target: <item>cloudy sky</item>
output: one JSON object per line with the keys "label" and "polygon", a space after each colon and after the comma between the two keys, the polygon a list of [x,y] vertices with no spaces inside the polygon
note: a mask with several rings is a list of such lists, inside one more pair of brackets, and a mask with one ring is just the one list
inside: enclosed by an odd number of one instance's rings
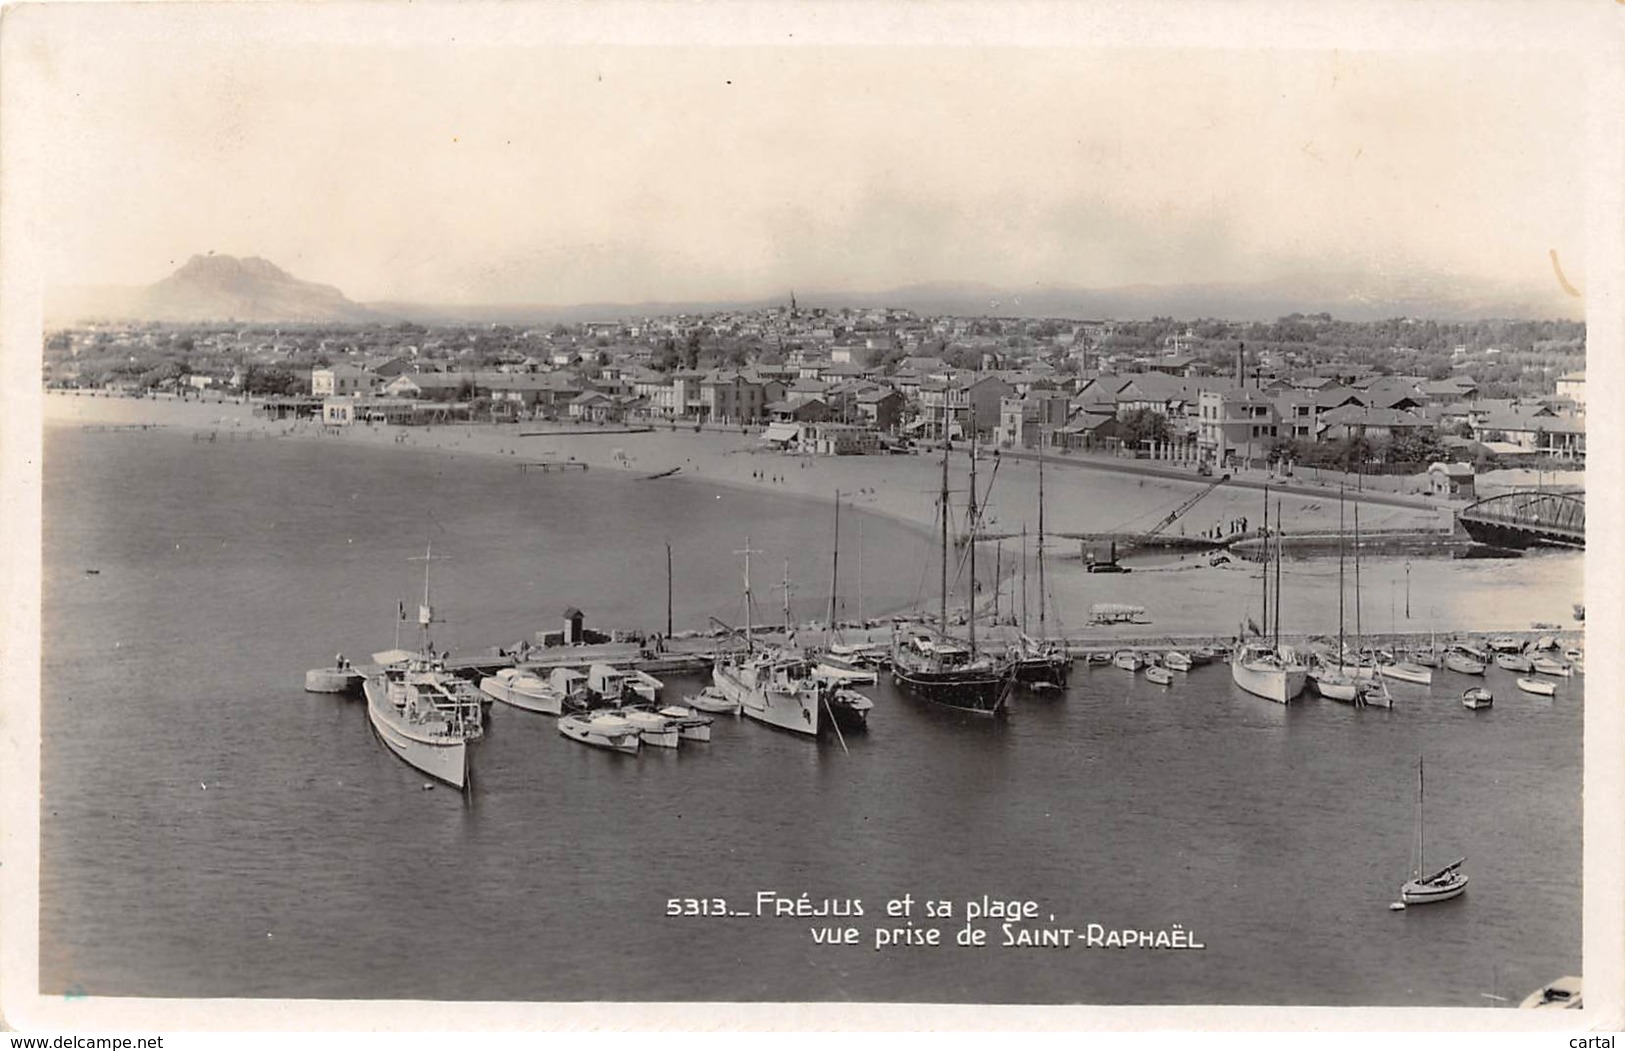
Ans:
{"label": "cloudy sky", "polygon": [[1378,42],[1289,33],[1290,48],[1253,46],[1271,28],[1215,3],[1238,16],[1164,34],[1154,26],[1030,18],[1020,33],[984,9],[953,35],[931,20],[808,20],[808,7],[765,6],[745,30],[719,22],[666,39],[640,21],[557,26],[557,7],[442,9],[433,17],[384,19],[375,7],[306,16],[287,8],[115,9],[94,21],[73,11],[27,28],[23,88],[43,127],[38,213],[45,279],[58,284],[141,284],[159,279],[197,252],[264,256],[300,277],[339,286],[355,300],[564,303],[747,298],[799,291],[874,291],[923,282],[979,282],[1007,288],[1255,280],[1302,272],[1436,272],[1528,288],[1552,282],[1548,251],[1558,250],[1570,280],[1583,282],[1584,67],[1505,28],[1454,46],[1450,26],[1378,33]]}

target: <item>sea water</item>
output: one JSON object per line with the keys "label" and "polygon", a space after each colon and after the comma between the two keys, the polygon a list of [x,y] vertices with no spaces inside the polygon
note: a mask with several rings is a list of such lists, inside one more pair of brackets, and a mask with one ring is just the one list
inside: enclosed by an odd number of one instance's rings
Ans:
{"label": "sea water", "polygon": [[[1469,713],[1458,700],[1470,680],[1439,670],[1432,688],[1395,684],[1394,710],[1359,710],[1307,696],[1287,708],[1239,692],[1220,663],[1158,687],[1119,669],[1078,667],[1064,694],[1019,695],[1001,722],[924,706],[879,685],[868,732],[818,742],[723,717],[708,743],[623,757],[566,741],[547,717],[493,705],[469,794],[435,789],[376,741],[359,701],[302,692],[304,669],[392,647],[400,603],[413,615],[431,542],[435,645],[465,653],[559,627],[564,608],[581,607],[589,627],[664,630],[668,540],[676,628],[739,622],[747,534],[759,620],[777,620],[787,575],[795,618],[825,615],[833,519],[828,503],[600,472],[521,474],[511,463],[413,451],[282,440],[196,442],[181,434],[106,434],[55,426],[46,439],[42,726],[41,991],[110,996],[522,1000],[908,1001],[985,1003],[1494,1005],[1579,968],[1582,678],[1561,680],[1555,699],[1519,693],[1508,674],[1492,668],[1493,708]],[[863,517],[863,603],[874,612],[933,596],[930,538],[895,522]],[[1389,912],[1412,863],[1418,756],[1427,760],[1426,854],[1431,862],[1466,856],[1471,888],[1456,902]],[[855,607],[858,515],[842,515],[842,595]],[[1163,948],[1088,946],[1094,931],[1171,936]],[[982,901],[1034,903],[1024,919],[966,915]],[[1005,944],[1037,929],[1078,932],[1067,945]],[[697,690],[699,679],[671,677],[669,695]]]}

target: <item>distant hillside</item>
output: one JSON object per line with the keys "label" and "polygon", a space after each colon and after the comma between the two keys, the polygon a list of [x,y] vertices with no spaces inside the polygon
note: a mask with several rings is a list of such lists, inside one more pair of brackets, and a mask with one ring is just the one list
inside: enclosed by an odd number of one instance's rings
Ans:
{"label": "distant hillside", "polygon": [[385,315],[349,300],[335,287],[299,280],[270,262],[257,257],[242,258],[222,255],[195,255],[173,274],[145,288],[68,288],[48,298],[46,315],[58,323],[95,318],[183,322],[364,322],[388,319]]}

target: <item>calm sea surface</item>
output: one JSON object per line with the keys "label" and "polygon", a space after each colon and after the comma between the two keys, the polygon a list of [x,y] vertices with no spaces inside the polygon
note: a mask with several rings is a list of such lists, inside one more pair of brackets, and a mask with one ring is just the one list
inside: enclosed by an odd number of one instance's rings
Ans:
{"label": "calm sea surface", "polygon": [[[1442,671],[1430,690],[1399,685],[1395,711],[1360,710],[1307,697],[1287,708],[1241,694],[1218,664],[1159,688],[1119,670],[1078,668],[1063,698],[1022,697],[1002,723],[925,708],[879,686],[868,734],[817,744],[752,724],[719,719],[712,743],[630,757],[589,750],[560,737],[549,719],[496,705],[475,756],[475,791],[434,790],[372,737],[362,703],[302,691],[304,669],[393,646],[396,605],[422,591],[422,564],[406,561],[434,539],[438,644],[459,652],[515,642],[579,605],[597,627],[663,628],[666,542],[673,544],[676,627],[739,619],[739,550],[749,533],[759,602],[774,619],[787,558],[798,617],[818,616],[828,595],[830,508],[785,497],[583,474],[530,475],[478,458],[278,440],[200,443],[178,434],[107,434],[53,427],[46,443],[41,987],[100,996],[477,999],[1489,1005],[1580,969],[1581,679],[1564,680],[1554,700],[1519,693],[1506,672],[1490,671],[1495,707],[1468,713],[1457,701],[1468,681]],[[1201,952],[1005,947],[998,921],[986,921],[987,946],[956,947],[966,901],[1037,901],[1040,926],[1190,932]],[[863,597],[869,611],[907,605],[921,587],[930,543],[901,524],[863,519]],[[815,944],[810,929],[848,922],[768,916],[667,917],[668,898],[725,898],[731,910],[755,912],[758,891],[863,902],[859,946]],[[1418,755],[1428,768],[1427,857],[1443,862],[1465,853],[1472,886],[1457,902],[1389,912],[1410,866]],[[873,948],[888,898],[914,896],[914,931],[939,928],[944,944]],[[856,517],[843,518],[842,588],[854,608]],[[924,900],[953,902],[953,919],[927,918]]]}

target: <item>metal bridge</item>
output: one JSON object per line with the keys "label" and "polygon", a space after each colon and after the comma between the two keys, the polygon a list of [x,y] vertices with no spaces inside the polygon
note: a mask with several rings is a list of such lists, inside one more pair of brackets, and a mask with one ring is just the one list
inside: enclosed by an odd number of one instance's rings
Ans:
{"label": "metal bridge", "polygon": [[1585,502],[1583,493],[1576,494],[1539,491],[1521,491],[1501,495],[1479,501],[1461,510],[1458,515],[1461,525],[1475,541],[1499,547],[1519,549],[1539,545],[1550,545],[1585,548]]}

